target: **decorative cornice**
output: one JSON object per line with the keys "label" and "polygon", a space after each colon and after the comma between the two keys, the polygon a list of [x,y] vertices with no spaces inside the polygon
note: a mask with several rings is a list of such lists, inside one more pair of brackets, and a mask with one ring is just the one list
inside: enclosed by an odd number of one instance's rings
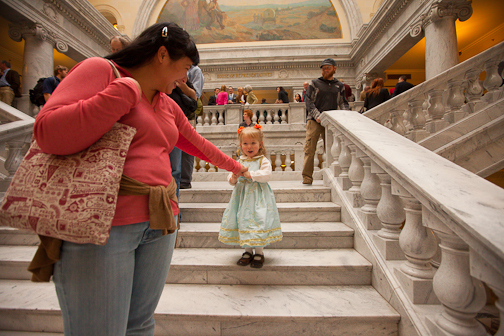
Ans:
{"label": "decorative cornice", "polygon": [[[265,69],[270,70],[276,71],[287,70],[301,70],[305,69],[309,70],[318,69],[320,66],[320,62],[300,63],[287,63],[284,62],[276,64],[268,64],[268,63],[249,65],[241,65],[223,66],[207,65],[201,64],[199,65],[202,71],[212,73],[234,72],[251,71],[264,71]],[[350,62],[337,62],[337,68],[353,68],[354,64]]]}

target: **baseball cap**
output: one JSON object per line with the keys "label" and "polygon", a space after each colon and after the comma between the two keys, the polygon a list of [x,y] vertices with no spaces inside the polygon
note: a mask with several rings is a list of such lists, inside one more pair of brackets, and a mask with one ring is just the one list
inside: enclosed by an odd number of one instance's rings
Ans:
{"label": "baseball cap", "polygon": [[321,68],[325,65],[329,65],[336,66],[336,64],[335,60],[331,58],[328,58],[326,59],[321,63],[320,68]]}

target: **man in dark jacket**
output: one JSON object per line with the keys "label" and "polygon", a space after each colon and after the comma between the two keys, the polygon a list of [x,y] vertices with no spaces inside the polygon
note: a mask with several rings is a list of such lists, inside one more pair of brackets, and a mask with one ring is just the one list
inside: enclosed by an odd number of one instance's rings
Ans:
{"label": "man in dark jacket", "polygon": [[394,97],[412,88],[413,86],[411,83],[407,82],[407,77],[405,76],[400,76],[396,85],[394,89],[394,91],[391,97]]}
{"label": "man in dark jacket", "polygon": [[11,63],[3,59],[0,63],[1,76],[0,79],[0,100],[11,106],[14,97],[21,97],[20,86],[20,78],[19,73],[11,69]]}
{"label": "man in dark jacket", "polygon": [[323,61],[320,67],[322,70],[322,77],[312,80],[309,85],[305,97],[307,112],[306,140],[304,146],[304,160],[302,176],[303,176],[303,184],[312,184],[313,180],[314,159],[317,143],[320,137],[325,138],[325,128],[320,123],[320,116],[322,112],[330,110],[344,110],[348,104],[345,99],[345,88],[343,84],[333,77],[337,69],[336,63],[333,59],[329,58]]}
{"label": "man in dark jacket", "polygon": [[214,95],[210,96],[209,98],[208,105],[217,105],[216,99],[218,94],[219,94],[220,90],[221,89],[218,88],[214,89]]}

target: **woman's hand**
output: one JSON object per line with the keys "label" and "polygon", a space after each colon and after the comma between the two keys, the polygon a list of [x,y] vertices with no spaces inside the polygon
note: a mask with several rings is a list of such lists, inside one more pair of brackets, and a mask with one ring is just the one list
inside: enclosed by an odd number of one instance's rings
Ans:
{"label": "woman's hand", "polygon": [[239,176],[244,176],[244,173],[247,172],[248,172],[248,167],[246,167],[242,165],[241,164],[241,168],[239,174],[236,175]]}

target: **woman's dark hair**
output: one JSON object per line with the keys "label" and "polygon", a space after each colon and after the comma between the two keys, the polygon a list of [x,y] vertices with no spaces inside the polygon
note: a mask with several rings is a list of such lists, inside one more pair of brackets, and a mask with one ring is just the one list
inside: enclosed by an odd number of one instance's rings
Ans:
{"label": "woman's dark hair", "polygon": [[377,78],[373,80],[371,88],[368,92],[368,95],[373,97],[379,94],[381,90],[384,86],[384,80],[381,78]]}
{"label": "woman's dark hair", "polygon": [[285,91],[283,87],[279,86],[281,87],[277,87],[281,90],[279,91]]}
{"label": "woman's dark hair", "polygon": [[139,67],[152,59],[156,54],[161,46],[165,46],[172,61],[176,61],[186,56],[191,59],[194,65],[199,64],[199,54],[195,44],[189,34],[175,23],[167,22],[154,24],[143,31],[130,45],[119,51],[104,57],[113,61],[122,67],[129,68],[134,68]]}

